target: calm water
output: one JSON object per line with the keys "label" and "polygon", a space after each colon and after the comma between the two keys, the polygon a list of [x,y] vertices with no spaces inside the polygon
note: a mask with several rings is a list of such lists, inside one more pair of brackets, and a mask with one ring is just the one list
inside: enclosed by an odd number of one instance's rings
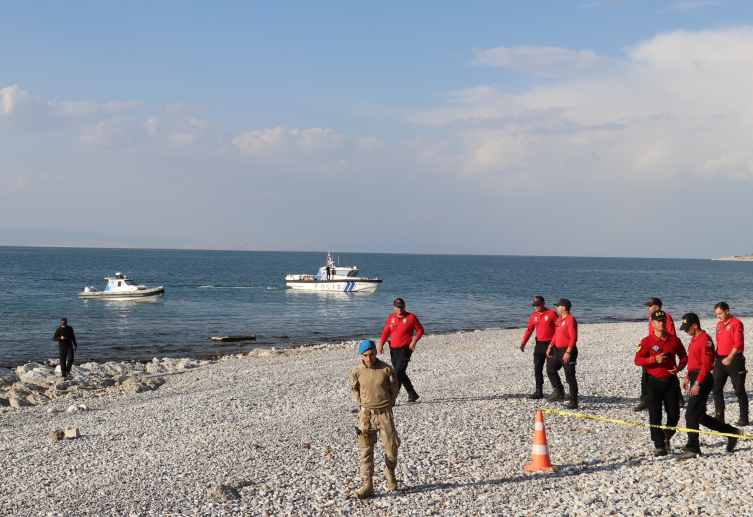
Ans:
{"label": "calm water", "polygon": [[[314,273],[325,261],[326,253],[165,250],[133,250],[0,247],[0,366],[10,366],[57,356],[57,344],[50,339],[62,316],[67,317],[79,340],[78,360],[150,359],[155,356],[203,357],[261,346],[285,346],[378,336],[397,296],[407,299],[408,310],[417,314],[429,333],[488,328],[522,327],[527,324],[532,296],[542,294],[550,303],[563,296],[573,301],[573,313],[580,323],[624,321],[647,318],[644,302],[653,295],[662,298],[666,310],[676,318],[691,310],[713,318],[713,306],[719,299],[729,302],[736,316],[753,316],[753,263],[700,260],[379,254],[340,254],[342,266],[358,265],[362,275],[384,279],[376,294],[296,292],[286,289],[283,280],[287,273]],[[166,295],[154,302],[121,302],[77,299],[85,284],[105,288],[104,276],[120,271],[151,287],[165,285]],[[256,334],[258,342],[242,347],[213,343],[211,335]]]}

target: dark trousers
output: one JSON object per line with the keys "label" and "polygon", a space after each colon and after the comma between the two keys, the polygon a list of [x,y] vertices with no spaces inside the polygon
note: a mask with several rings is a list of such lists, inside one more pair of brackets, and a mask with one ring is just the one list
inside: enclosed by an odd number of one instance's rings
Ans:
{"label": "dark trousers", "polygon": [[72,345],[59,343],[59,356],[61,371],[62,376],[66,376],[69,372],[74,360],[74,346]]}
{"label": "dark trousers", "polygon": [[543,371],[547,359],[546,355],[546,351],[551,341],[539,341],[537,338],[533,354],[534,366],[534,372],[537,391],[542,391],[544,382]]}
{"label": "dark trousers", "polygon": [[[667,419],[666,426],[675,427],[679,421],[680,415],[680,406],[679,399],[681,395],[679,379],[674,375],[665,379],[659,379],[649,374],[647,380],[647,394],[648,400],[649,422],[652,425],[662,425],[662,403],[667,415]],[[666,442],[675,434],[675,430],[664,430],[652,427],[650,431],[651,437],[657,449],[662,449],[666,447]]]}
{"label": "dark trousers", "polygon": [[648,374],[645,368],[642,368],[641,381],[641,398],[642,400],[647,398],[647,386],[646,386]]}
{"label": "dark trousers", "polygon": [[396,348],[390,348],[390,353],[392,365],[395,370],[395,372],[398,384],[398,391],[402,385],[409,395],[415,393],[413,386],[406,372],[412,353],[412,352],[408,346]]}
{"label": "dark trousers", "polygon": [[[700,386],[698,395],[689,398],[685,413],[686,419],[686,428],[691,429],[698,429],[700,425],[715,431],[733,434],[737,434],[737,429],[708,415],[706,411],[706,404],[708,397],[714,386],[714,380],[712,376],[708,375]],[[701,453],[698,433],[688,433],[688,441],[686,447],[687,450],[697,453]],[[699,370],[689,371],[689,380],[691,387],[697,379]]]}
{"label": "dark trousers", "polygon": [[569,394],[572,396],[578,396],[578,386],[576,376],[576,365],[578,354],[578,349],[576,348],[571,352],[569,364],[565,364],[563,358],[567,348],[553,348],[553,357],[547,359],[547,368],[546,366],[547,375],[555,391],[565,391],[558,372],[562,368],[564,369],[566,381],[569,387]]}
{"label": "dark trousers", "polygon": [[714,399],[717,419],[724,421],[725,405],[723,390],[728,378],[730,379],[739,404],[740,419],[748,420],[748,398],[745,389],[746,372],[745,365],[745,359],[743,355],[739,354],[732,359],[730,366],[723,365],[722,360],[727,356],[717,356],[713,371],[713,379],[714,383],[712,391]]}

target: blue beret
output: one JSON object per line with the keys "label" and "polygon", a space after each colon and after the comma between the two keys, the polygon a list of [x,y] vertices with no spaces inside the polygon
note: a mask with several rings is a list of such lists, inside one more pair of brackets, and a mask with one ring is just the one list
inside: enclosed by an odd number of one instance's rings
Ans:
{"label": "blue beret", "polygon": [[376,345],[374,341],[372,340],[365,340],[360,343],[358,350],[359,355],[364,353],[372,349],[376,349]]}

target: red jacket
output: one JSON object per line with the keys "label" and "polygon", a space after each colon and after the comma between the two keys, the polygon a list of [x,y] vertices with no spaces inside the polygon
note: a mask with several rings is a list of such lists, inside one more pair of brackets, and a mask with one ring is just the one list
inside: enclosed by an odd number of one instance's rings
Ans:
{"label": "red jacket", "polygon": [[[667,318],[665,328],[669,335],[676,336],[676,332],[675,327],[673,320],[669,314],[665,312],[666,318]],[[652,316],[649,316],[648,324],[649,326],[649,334],[653,334],[654,330],[652,323]]]}
{"label": "red jacket", "polygon": [[685,378],[689,378],[689,371],[700,370],[695,381],[701,384],[713,369],[716,353],[713,342],[706,332],[702,331],[698,336],[692,338],[688,350],[688,374]]}
{"label": "red jacket", "polygon": [[730,354],[733,348],[737,349],[738,353],[742,353],[744,349],[744,328],[742,322],[734,317],[730,317],[726,323],[719,321],[716,328],[717,351],[720,356],[725,356]]}
{"label": "red jacket", "polygon": [[577,343],[578,331],[577,321],[575,319],[571,314],[566,317],[557,317],[555,333],[552,339],[551,346],[555,346],[557,348],[575,348]]}
{"label": "red jacket", "polygon": [[[679,364],[682,370],[686,365],[688,361],[686,351],[681,341],[676,336],[666,335],[664,339],[659,339],[653,332],[642,340],[638,348],[634,361],[637,366],[644,366],[648,374],[658,378],[668,378],[673,375],[668,371],[678,365],[675,359],[676,355],[680,360]],[[669,352],[669,355],[664,362],[660,364],[656,363],[655,356]]]}
{"label": "red jacket", "polygon": [[380,343],[383,344],[390,338],[390,348],[398,348],[407,346],[412,342],[414,330],[416,333],[416,340],[420,339],[424,333],[424,329],[417,317],[413,314],[406,311],[403,317],[399,318],[395,313],[389,316],[381,336]]}
{"label": "red jacket", "polygon": [[547,309],[542,313],[534,312],[529,319],[529,322],[527,330],[523,338],[522,344],[526,344],[535,330],[536,332],[536,339],[540,341],[547,341],[551,340],[555,332],[556,327],[557,313],[551,309]]}

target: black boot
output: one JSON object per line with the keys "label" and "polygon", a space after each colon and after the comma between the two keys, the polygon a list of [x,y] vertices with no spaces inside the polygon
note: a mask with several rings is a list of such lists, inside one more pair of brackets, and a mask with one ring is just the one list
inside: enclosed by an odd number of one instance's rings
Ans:
{"label": "black boot", "polygon": [[411,391],[409,394],[408,398],[408,402],[412,403],[417,402],[417,401],[420,397],[415,391]]}
{"label": "black boot", "polygon": [[747,415],[741,415],[738,421],[737,421],[735,425],[743,427],[745,426],[749,426],[750,425],[749,420]]}
{"label": "black boot", "polygon": [[647,397],[641,397],[640,401],[637,405],[632,408],[635,412],[643,411],[643,410],[647,409]]}
{"label": "black boot", "polygon": [[548,402],[563,401],[564,399],[564,390],[560,389],[555,389],[554,393],[549,397],[545,399]]}
{"label": "black boot", "polygon": [[566,409],[577,409],[578,407],[578,396],[576,395],[571,395],[568,402],[565,406]]}
{"label": "black boot", "polygon": [[541,386],[537,386],[535,392],[532,393],[528,395],[529,400],[530,399],[542,399],[543,397],[542,387]]}

